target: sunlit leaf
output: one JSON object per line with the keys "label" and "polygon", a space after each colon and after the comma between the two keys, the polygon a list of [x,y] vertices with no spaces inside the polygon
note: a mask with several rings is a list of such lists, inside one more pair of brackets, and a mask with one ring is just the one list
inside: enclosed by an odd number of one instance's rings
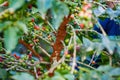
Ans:
{"label": "sunlit leaf", "polygon": [[6,29],[8,28],[6,27],[10,27],[8,26],[12,24],[12,22],[10,21],[5,21],[4,23],[0,23],[0,32]]}
{"label": "sunlit leaf", "polygon": [[67,74],[63,76],[68,80],[74,80],[75,79],[74,75],[70,74]]}
{"label": "sunlit leaf", "polygon": [[105,75],[104,73],[101,77],[101,80],[113,80],[113,79],[107,72]]}
{"label": "sunlit leaf", "polygon": [[58,72],[55,72],[55,75],[50,79],[53,80],[65,80],[62,75]]}
{"label": "sunlit leaf", "polygon": [[88,39],[84,37],[83,38],[83,44],[87,49],[87,51],[90,51],[94,49],[94,44]]}
{"label": "sunlit leaf", "polygon": [[98,67],[98,69],[96,70],[103,72],[107,72],[111,70],[112,69],[114,69],[110,66],[108,65],[106,66],[102,66]]}
{"label": "sunlit leaf", "polygon": [[48,9],[52,7],[52,4],[53,0],[37,0],[37,5],[38,9],[41,14],[42,18],[45,18],[46,13]]}
{"label": "sunlit leaf", "polygon": [[112,76],[120,76],[120,68],[116,68],[114,69],[109,72],[109,74]]}
{"label": "sunlit leaf", "polygon": [[8,52],[11,52],[15,47],[17,43],[19,35],[18,37],[17,33],[18,31],[16,27],[8,27],[7,30],[4,31],[4,40],[5,46]]}
{"label": "sunlit leaf", "polygon": [[14,79],[17,80],[35,80],[34,77],[27,73],[19,73],[21,74],[17,74],[11,77]]}
{"label": "sunlit leaf", "polygon": [[17,27],[25,33],[29,32],[28,31],[27,27],[23,22],[19,21],[16,23],[16,26],[19,26]]}
{"label": "sunlit leaf", "polygon": [[9,0],[9,4],[10,6],[8,7],[15,9],[16,10],[23,6],[25,2],[25,0]]}
{"label": "sunlit leaf", "polygon": [[105,9],[101,6],[97,7],[99,8],[94,9],[94,11],[93,11],[96,17],[97,15],[97,17],[105,13]]}
{"label": "sunlit leaf", "polygon": [[58,28],[64,17],[68,15],[69,14],[69,10],[67,6],[63,3],[59,1],[54,1],[52,9],[52,16],[53,16],[52,20],[52,24],[54,28],[58,29]]}
{"label": "sunlit leaf", "polygon": [[102,43],[105,48],[107,48],[107,49],[111,55],[112,55],[116,46],[116,43],[113,42],[108,39],[107,37],[103,36],[102,37]]}

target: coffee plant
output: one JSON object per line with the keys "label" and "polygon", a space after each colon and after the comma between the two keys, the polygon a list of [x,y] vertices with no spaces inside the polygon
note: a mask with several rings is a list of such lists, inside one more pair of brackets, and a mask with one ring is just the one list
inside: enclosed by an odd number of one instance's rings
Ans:
{"label": "coffee plant", "polygon": [[[98,20],[98,19],[102,19],[109,18],[115,20],[120,25],[120,8],[119,1],[113,0],[112,1],[117,3],[115,7],[112,9],[107,6],[106,3],[107,0],[0,0],[0,80],[120,80],[120,67],[120,36],[108,36],[102,27]],[[95,24],[102,30],[102,34],[97,32],[93,28]]]}

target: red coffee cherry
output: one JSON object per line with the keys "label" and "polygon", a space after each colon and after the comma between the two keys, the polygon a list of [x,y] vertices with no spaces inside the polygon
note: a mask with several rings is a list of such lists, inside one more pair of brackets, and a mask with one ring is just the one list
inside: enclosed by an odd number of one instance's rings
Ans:
{"label": "red coffee cherry", "polygon": [[4,2],[3,6],[7,7],[9,4],[7,0],[6,2]]}
{"label": "red coffee cherry", "polygon": [[33,44],[31,42],[30,47],[33,47]]}
{"label": "red coffee cherry", "polygon": [[29,53],[28,56],[30,60],[32,57],[32,53]]}
{"label": "red coffee cherry", "polygon": [[82,30],[85,26],[83,23],[80,23],[79,25]]}
{"label": "red coffee cherry", "polygon": [[33,18],[32,17],[31,22],[35,22],[35,19]]}
{"label": "red coffee cherry", "polygon": [[73,14],[69,17],[72,19],[74,19],[74,14]]}
{"label": "red coffee cherry", "polygon": [[35,30],[40,30],[40,27],[36,25],[34,27]]}
{"label": "red coffee cherry", "polygon": [[20,56],[16,56],[18,55],[15,53],[13,55],[16,59],[20,59]]}
{"label": "red coffee cherry", "polygon": [[32,4],[28,5],[28,8],[31,9],[32,9]]}
{"label": "red coffee cherry", "polygon": [[3,59],[0,55],[0,62],[3,62]]}
{"label": "red coffee cherry", "polygon": [[96,64],[96,62],[94,61],[90,62],[93,64]]}
{"label": "red coffee cherry", "polygon": [[64,53],[66,56],[68,54],[68,50],[65,50]]}

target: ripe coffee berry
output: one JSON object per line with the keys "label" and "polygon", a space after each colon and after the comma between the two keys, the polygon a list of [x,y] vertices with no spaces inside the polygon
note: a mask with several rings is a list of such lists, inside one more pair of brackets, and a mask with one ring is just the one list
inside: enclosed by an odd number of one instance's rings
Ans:
{"label": "ripe coffee berry", "polygon": [[33,18],[32,17],[31,22],[35,22],[35,19]]}
{"label": "ripe coffee berry", "polygon": [[7,2],[6,2],[2,5],[6,7],[10,4]]}
{"label": "ripe coffee berry", "polygon": [[96,62],[94,61],[90,62],[93,64],[96,64]]}
{"label": "ripe coffee berry", "polygon": [[35,30],[40,30],[40,27],[36,25],[34,27]]}
{"label": "ripe coffee berry", "polygon": [[81,29],[83,29],[85,25],[82,23],[79,24],[79,25]]}
{"label": "ripe coffee berry", "polygon": [[32,57],[32,53],[29,53],[28,56],[30,60]]}
{"label": "ripe coffee berry", "polygon": [[27,7],[30,9],[32,9],[32,4],[31,4]]}
{"label": "ripe coffee berry", "polygon": [[39,41],[39,39],[35,39],[32,41],[37,42]]}
{"label": "ripe coffee berry", "polygon": [[72,19],[74,19],[74,14],[73,14],[69,17]]}
{"label": "ripe coffee berry", "polygon": [[17,59],[20,59],[20,56],[18,56],[15,54],[12,55]]}
{"label": "ripe coffee berry", "polygon": [[42,30],[45,31],[46,29],[46,27],[42,27]]}
{"label": "ripe coffee berry", "polygon": [[33,44],[31,42],[30,47],[33,47]]}
{"label": "ripe coffee berry", "polygon": [[3,58],[1,56],[0,58],[0,62],[3,62]]}
{"label": "ripe coffee berry", "polygon": [[68,50],[64,51],[64,54],[67,55],[68,54]]}

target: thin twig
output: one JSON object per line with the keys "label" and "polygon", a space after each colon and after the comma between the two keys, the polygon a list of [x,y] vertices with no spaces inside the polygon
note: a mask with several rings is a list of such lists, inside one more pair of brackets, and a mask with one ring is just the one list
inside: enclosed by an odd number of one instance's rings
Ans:
{"label": "thin twig", "polygon": [[[79,61],[76,61],[77,63],[85,66],[91,69],[96,70],[95,68],[89,65]],[[65,59],[65,61],[73,61],[71,60]]]}
{"label": "thin twig", "polygon": [[80,23],[79,22],[75,17],[74,19],[78,26]]}
{"label": "thin twig", "polygon": [[96,55],[96,50],[92,56],[92,59],[91,59],[89,64],[90,66],[93,61]]}
{"label": "thin twig", "polygon": [[112,56],[108,56],[109,58],[109,65],[112,66]]}
{"label": "thin twig", "polygon": [[50,45],[52,45],[49,41],[44,38],[33,32],[30,32],[33,34],[37,36],[41,39],[48,43]]}
{"label": "thin twig", "polygon": [[15,66],[11,66],[11,67],[6,69],[6,71],[8,71],[18,66],[19,65],[13,65]]}
{"label": "thin twig", "polygon": [[[37,46],[39,49],[49,57],[51,56],[48,52],[39,45],[40,46]],[[36,46],[37,44],[37,43],[33,41]]]}
{"label": "thin twig", "polygon": [[72,68],[71,73],[73,74],[76,64],[76,34],[74,29],[72,25],[68,24],[72,29],[74,35],[73,36],[74,45],[73,58]]}
{"label": "thin twig", "polygon": [[41,61],[35,61],[34,64],[33,64],[26,62],[27,65],[32,66],[36,66],[38,64],[51,64],[49,62]]}
{"label": "thin twig", "polygon": [[98,27],[99,27],[104,36],[108,36],[107,35],[105,31],[99,22],[97,18],[98,17],[94,18]]}
{"label": "thin twig", "polygon": [[39,49],[49,57],[51,57],[51,55],[44,49],[40,46],[37,46]]}
{"label": "thin twig", "polygon": [[48,24],[55,33],[57,33],[56,29],[51,25],[49,21],[47,21]]}
{"label": "thin twig", "polygon": [[37,79],[40,78],[38,76],[36,67],[34,65],[34,72]]}
{"label": "thin twig", "polygon": [[68,44],[67,48],[71,45],[73,37],[72,35]]}
{"label": "thin twig", "polygon": [[90,30],[82,29],[74,29],[77,31],[81,31],[79,32],[85,31],[94,32],[98,34],[98,35],[102,35],[101,34],[94,30]]}
{"label": "thin twig", "polygon": [[18,66],[17,69],[20,68],[18,69],[26,72],[30,72],[28,70],[20,66]]}

